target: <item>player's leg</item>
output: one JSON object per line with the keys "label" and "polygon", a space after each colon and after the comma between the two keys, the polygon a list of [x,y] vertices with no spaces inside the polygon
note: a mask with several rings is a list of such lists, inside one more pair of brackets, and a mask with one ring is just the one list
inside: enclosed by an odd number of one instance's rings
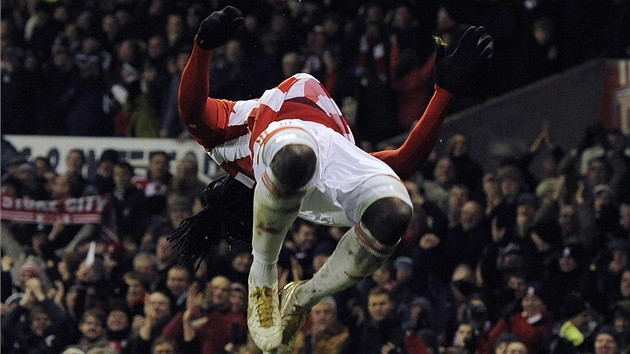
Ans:
{"label": "player's leg", "polygon": [[260,169],[254,193],[254,228],[252,237],[253,261],[249,276],[248,326],[253,339],[261,349],[268,351],[278,347],[281,340],[281,325],[279,308],[277,262],[285,236],[298,214],[305,191],[305,187],[315,171],[317,159],[312,138],[305,130],[298,128],[285,128],[270,132],[259,150],[260,165],[256,166]]}
{"label": "player's leg", "polygon": [[370,275],[390,257],[408,225],[412,212],[411,202],[405,187],[401,181],[391,176],[382,175],[371,178],[356,190],[349,200],[359,202],[353,207],[360,215],[360,222],[349,230],[341,239],[332,255],[320,270],[315,274],[311,280],[291,283],[282,291],[281,311],[283,324],[283,352],[289,352],[297,333],[303,324],[311,307],[324,297],[348,288],[360,280]]}

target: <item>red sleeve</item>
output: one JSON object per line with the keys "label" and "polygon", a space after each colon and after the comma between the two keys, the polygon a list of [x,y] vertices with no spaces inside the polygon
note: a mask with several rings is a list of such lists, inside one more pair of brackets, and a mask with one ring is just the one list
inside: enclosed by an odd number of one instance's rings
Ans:
{"label": "red sleeve", "polygon": [[425,342],[421,336],[414,334],[406,335],[404,339],[405,348],[408,354],[428,354],[429,352]]}
{"label": "red sleeve", "polygon": [[389,150],[374,152],[372,155],[387,163],[397,174],[401,179],[405,180],[411,177],[427,159],[439,137],[448,105],[454,95],[440,87],[435,86],[435,92],[424,113],[401,147],[395,150]]}
{"label": "red sleeve", "polygon": [[179,113],[187,128],[195,140],[208,149],[220,142],[220,137],[228,123],[228,119],[234,105],[234,101],[215,99],[208,97],[210,90],[210,64],[212,56],[212,50],[204,50],[195,43],[191,55],[183,72],[179,89]]}
{"label": "red sleeve", "polygon": [[179,342],[183,341],[183,312],[180,311],[169,321],[162,331],[162,335],[171,339],[175,340]]}
{"label": "red sleeve", "polygon": [[498,321],[494,327],[490,332],[488,336],[488,343],[492,348],[495,344],[498,339],[501,335],[502,334],[508,331],[508,325],[504,319],[503,318]]}

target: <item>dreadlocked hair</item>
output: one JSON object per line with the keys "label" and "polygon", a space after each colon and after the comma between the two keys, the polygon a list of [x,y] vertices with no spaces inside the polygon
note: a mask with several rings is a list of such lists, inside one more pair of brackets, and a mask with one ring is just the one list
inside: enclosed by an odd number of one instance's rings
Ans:
{"label": "dreadlocked hair", "polygon": [[181,263],[198,268],[203,260],[210,255],[213,248],[223,239],[232,245],[241,242],[251,242],[253,218],[253,189],[249,188],[230,176],[224,176],[213,181],[207,186],[200,198],[204,207],[200,212],[183,220],[177,228],[170,233],[168,239],[179,254]]}

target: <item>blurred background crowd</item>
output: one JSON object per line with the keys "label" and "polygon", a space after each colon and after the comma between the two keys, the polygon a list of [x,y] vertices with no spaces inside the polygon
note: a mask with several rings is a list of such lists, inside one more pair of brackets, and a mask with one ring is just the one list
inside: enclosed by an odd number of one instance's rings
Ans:
{"label": "blurred background crowd", "polygon": [[[485,26],[495,41],[494,57],[479,88],[453,105],[453,110],[462,109],[595,58],[630,58],[630,9],[627,0],[537,0],[465,1],[443,0],[419,1],[377,1],[271,0],[261,1],[229,1],[243,11],[246,23],[234,39],[216,51],[212,66],[211,96],[235,100],[260,97],[261,93],[296,72],[309,72],[323,83],[353,126],[358,140],[372,144],[407,130],[419,118],[432,94],[434,36],[439,36],[453,47],[468,24]],[[6,134],[27,134],[91,136],[178,137],[183,133],[176,107],[178,82],[200,22],[212,11],[229,3],[220,1],[110,0],[106,1],[32,0],[3,0],[1,9],[2,97],[2,132]]]}
{"label": "blurred background crowd", "polygon": [[[492,171],[469,155],[471,142],[465,132],[448,136],[407,186],[414,203],[414,218],[390,262],[356,286],[319,302],[298,338],[294,353],[607,353],[630,352],[630,161],[623,133],[595,123],[585,128],[579,145],[563,148],[554,144],[554,133],[546,123],[528,151],[505,159]],[[56,171],[45,157],[24,158],[3,141],[2,194],[22,199],[55,200],[105,194],[111,201],[98,224],[72,224],[60,220],[51,225],[2,220],[2,352],[12,353],[259,353],[248,337],[245,318],[247,275],[251,262],[250,245],[219,240],[199,267],[184,266],[166,236],[185,218],[204,208],[201,194],[207,184],[199,180],[197,160],[189,155],[172,162],[167,152],[155,152],[148,158],[146,171],[139,171],[119,156],[114,146],[101,154],[95,174],[86,175],[84,151],[79,146],[67,155],[63,172]],[[408,130],[421,115],[433,91],[434,34],[454,45],[468,24],[484,25],[495,40],[494,56],[480,90],[457,99],[452,108],[455,112],[595,58],[630,58],[630,2],[577,0],[515,1],[357,1],[229,1],[245,13],[245,25],[235,38],[214,52],[210,96],[231,99],[255,98],[295,72],[309,72],[319,79],[345,113],[362,147],[369,151],[377,144]],[[188,58],[198,25],[209,13],[227,4],[222,2],[146,0],[74,1],[3,0],[1,25],[2,93],[2,134],[188,138],[176,112],[179,75]],[[287,237],[280,261],[281,287],[291,280],[308,278],[322,266],[345,230],[297,221]]]}

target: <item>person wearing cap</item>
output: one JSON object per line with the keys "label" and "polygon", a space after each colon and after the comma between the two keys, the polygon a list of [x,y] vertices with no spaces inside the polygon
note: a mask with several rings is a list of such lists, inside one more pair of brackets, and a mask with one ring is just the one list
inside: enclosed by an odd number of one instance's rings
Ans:
{"label": "person wearing cap", "polygon": [[514,313],[516,309],[504,315],[495,325],[490,332],[488,338],[490,344],[493,345],[502,333],[513,333],[525,344],[530,352],[538,352],[542,347],[548,341],[555,323],[553,314],[546,309],[546,295],[542,286],[539,282],[533,282],[528,285],[525,295],[520,302],[522,311]]}
{"label": "person wearing cap", "polygon": [[45,189],[46,180],[39,176],[35,167],[31,162],[23,162],[17,169],[15,175],[21,186],[21,190],[23,195],[35,200],[45,199],[49,199],[49,192]]}
{"label": "person wearing cap", "polygon": [[434,325],[434,311],[433,306],[428,298],[419,296],[416,296],[408,302],[408,314],[406,314],[407,319],[402,324],[402,328],[408,333],[406,334],[415,333],[422,329],[428,329],[435,332]]}
{"label": "person wearing cap", "polygon": [[610,238],[609,234],[612,234],[619,223],[618,214],[618,206],[619,204],[613,188],[606,184],[601,184],[593,187],[593,196],[592,207],[595,219],[595,224],[597,235],[597,240],[603,240],[595,244],[596,247],[601,247],[602,241]]}
{"label": "person wearing cap", "polygon": [[571,291],[575,291],[589,298],[593,297],[594,292],[589,287],[588,270],[586,266],[585,252],[581,244],[572,243],[563,246],[556,254],[550,263],[546,266],[543,281],[549,291],[550,302],[549,307],[553,312],[560,307],[564,296]]}
{"label": "person wearing cap", "polygon": [[535,194],[527,193],[523,193],[518,196],[516,203],[517,206],[516,211],[516,216],[514,234],[516,236],[523,238],[527,237],[535,217],[538,206],[538,199]]}
{"label": "person wearing cap", "polygon": [[506,354],[507,352],[507,348],[510,343],[518,341],[518,337],[515,335],[511,333],[505,333],[500,336],[494,344],[494,354]]}
{"label": "person wearing cap", "polygon": [[312,262],[313,271],[316,272],[321,268],[332,254],[335,248],[335,244],[331,241],[326,240],[322,240],[318,242],[313,250],[312,257],[313,257]]}
{"label": "person wearing cap", "polygon": [[411,282],[413,281],[413,268],[414,266],[413,261],[410,257],[404,256],[397,256],[393,263],[394,269],[394,275],[393,277],[395,281],[392,291],[392,297],[396,305],[397,310],[405,311],[405,303],[408,303],[412,299],[414,295]]}
{"label": "person wearing cap", "polygon": [[97,167],[95,175],[91,179],[90,183],[95,186],[99,194],[109,193],[112,194],[115,186],[113,176],[114,165],[119,161],[119,154],[117,150],[111,149],[105,149],[101,155]]}

